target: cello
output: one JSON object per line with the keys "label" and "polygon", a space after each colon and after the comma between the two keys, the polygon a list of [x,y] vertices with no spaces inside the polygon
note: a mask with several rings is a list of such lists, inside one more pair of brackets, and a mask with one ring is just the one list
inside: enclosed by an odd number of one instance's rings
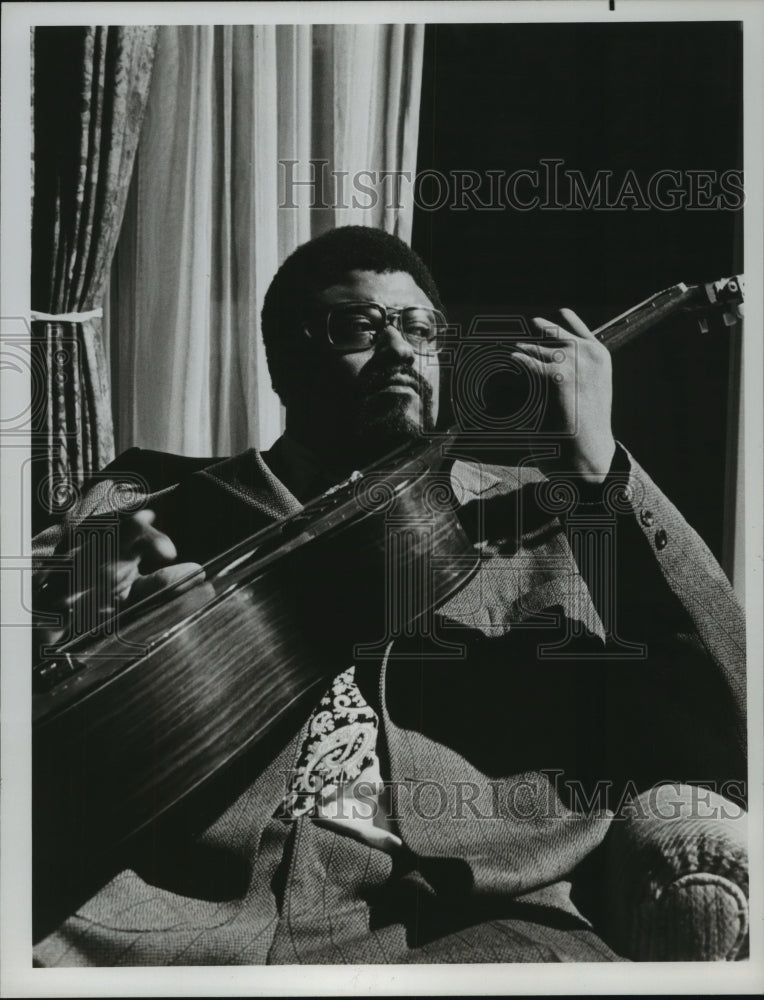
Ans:
{"label": "cello", "polygon": [[[480,442],[460,427],[406,446],[307,504],[301,511],[236,543],[206,564],[206,582],[181,594],[173,587],[99,623],[96,628],[49,649],[33,669],[33,851],[36,892],[47,894],[65,871],[77,873],[86,863],[113,858],[138,834],[221,775],[286,720],[315,701],[330,677],[354,660],[360,648],[379,651],[389,639],[421,626],[438,606],[479,571],[480,558],[459,519],[448,470],[456,457],[481,456]],[[611,351],[619,348],[653,325],[682,309],[719,309],[730,323],[743,302],[741,278],[694,286],[677,285],[649,298],[594,332]],[[326,564],[341,566],[333,587],[317,586],[326,576]]]}

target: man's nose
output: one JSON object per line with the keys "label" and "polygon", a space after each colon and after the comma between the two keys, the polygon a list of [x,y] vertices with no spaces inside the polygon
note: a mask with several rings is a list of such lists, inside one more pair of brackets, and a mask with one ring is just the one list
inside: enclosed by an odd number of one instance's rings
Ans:
{"label": "man's nose", "polygon": [[416,354],[412,346],[397,327],[390,323],[388,323],[378,341],[378,350],[386,354],[390,354],[400,359],[413,362]]}

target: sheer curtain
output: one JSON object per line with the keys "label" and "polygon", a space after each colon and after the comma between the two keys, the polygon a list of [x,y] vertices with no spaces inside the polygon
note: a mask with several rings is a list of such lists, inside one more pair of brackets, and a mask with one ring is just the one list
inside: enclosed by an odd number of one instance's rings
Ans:
{"label": "sheer curtain", "polygon": [[403,25],[303,26],[161,27],[147,112],[112,279],[112,376],[119,451],[131,445],[197,455],[231,454],[250,446],[267,447],[282,430],[281,406],[271,389],[258,328],[264,292],[281,261],[300,243],[331,226],[352,223],[381,226],[409,240],[414,205],[381,197],[367,208],[352,206],[349,198],[332,205],[333,193],[303,183],[286,192],[287,168],[295,181],[316,175],[310,161],[327,160],[326,171],[415,171],[424,27]]}

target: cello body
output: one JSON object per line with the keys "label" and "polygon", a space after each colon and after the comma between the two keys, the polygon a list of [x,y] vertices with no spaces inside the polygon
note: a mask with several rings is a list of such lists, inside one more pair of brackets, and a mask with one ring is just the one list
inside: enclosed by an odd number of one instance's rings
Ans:
{"label": "cello body", "polygon": [[306,506],[300,513],[247,538],[208,566],[208,580],[182,594],[165,593],[57,649],[52,659],[37,670],[37,689],[33,702],[33,845],[35,884],[44,896],[61,880],[116,856],[132,837],[215,777],[286,719],[317,702],[330,678],[361,658],[374,659],[396,635],[408,634],[475,572],[479,560],[459,522],[439,442],[405,449],[389,469],[375,468]]}

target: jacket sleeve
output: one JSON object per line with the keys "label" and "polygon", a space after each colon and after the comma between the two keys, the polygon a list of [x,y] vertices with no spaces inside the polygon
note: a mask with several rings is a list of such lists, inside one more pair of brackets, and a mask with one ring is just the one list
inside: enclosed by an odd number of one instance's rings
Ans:
{"label": "jacket sleeve", "polygon": [[[608,677],[611,708],[626,714],[626,701],[631,699],[631,724],[636,730],[635,717],[641,711],[645,729],[638,739],[646,756],[665,741],[680,751],[672,758],[699,773],[680,775],[685,780],[744,779],[746,744],[746,674],[745,625],[742,609],[727,578],[707,546],[626,449],[619,445],[609,477],[594,497],[589,495],[575,512],[566,518],[566,529],[577,561],[601,618],[609,620],[608,648],[612,654]],[[612,549],[604,560],[581,557],[585,547],[574,535],[585,533],[587,515],[611,532]],[[601,587],[603,562],[608,563],[611,587]],[[629,658],[628,643],[643,647],[643,654]]]}
{"label": "jacket sleeve", "polygon": [[58,519],[33,536],[32,541],[33,566],[35,571],[43,569],[69,531],[88,518],[117,509],[120,505],[120,484],[129,489],[133,502],[137,491],[147,495],[154,488],[146,475],[142,465],[142,449],[133,448],[123,453],[92,478],[80,489],[73,489],[73,501]]}

